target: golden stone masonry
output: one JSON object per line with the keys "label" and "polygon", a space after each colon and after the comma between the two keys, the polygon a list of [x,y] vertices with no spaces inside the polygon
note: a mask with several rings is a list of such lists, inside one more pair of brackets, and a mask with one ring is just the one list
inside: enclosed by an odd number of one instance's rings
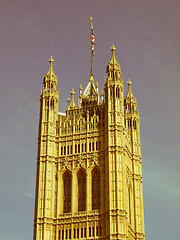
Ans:
{"label": "golden stone masonry", "polygon": [[99,97],[98,82],[95,85],[93,77],[91,74],[87,87],[83,92],[81,83],[79,90],[78,105],[76,106],[74,99],[74,90],[71,91],[71,99],[65,113],[58,113],[59,97],[59,92],[57,92],[57,78],[53,70],[53,57],[49,59],[50,65],[49,69],[43,80],[43,89],[40,96],[40,109],[37,166],[35,206],[34,223],[34,240],[55,240],[78,239],[96,239],[145,240],[144,227],[141,157],[140,130],[140,122],[136,99],[133,94],[131,88],[131,80],[128,81],[128,93],[124,99],[124,89],[120,66],[117,61],[115,55],[115,49],[114,44],[111,49],[112,55],[110,62],[107,65],[107,78],[104,82],[104,89]]}

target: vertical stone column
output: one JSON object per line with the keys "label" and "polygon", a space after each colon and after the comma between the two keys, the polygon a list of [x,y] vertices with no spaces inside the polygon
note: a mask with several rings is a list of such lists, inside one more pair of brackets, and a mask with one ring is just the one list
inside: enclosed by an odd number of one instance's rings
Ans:
{"label": "vertical stone column", "polygon": [[91,207],[92,203],[91,205],[92,200],[90,199],[92,199],[91,192],[91,175],[89,170],[87,170],[86,175],[86,192],[87,190],[86,195],[86,210],[88,211],[92,210],[92,205]]}
{"label": "vertical stone column", "polygon": [[73,171],[72,174],[72,197],[71,195],[72,202],[71,209],[72,213],[78,212],[78,186],[77,179],[77,175],[75,171]]}

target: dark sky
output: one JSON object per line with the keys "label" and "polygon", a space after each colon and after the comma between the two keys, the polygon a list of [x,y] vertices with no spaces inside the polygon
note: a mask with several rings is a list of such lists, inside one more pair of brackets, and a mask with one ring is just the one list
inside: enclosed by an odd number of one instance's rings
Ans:
{"label": "dark sky", "polygon": [[90,34],[89,17],[93,16],[93,20],[96,43],[95,48],[94,77],[99,83],[100,91],[103,87],[106,66],[111,57],[110,48],[114,42],[116,49],[116,57],[121,66],[122,73],[124,77],[125,95],[127,91],[126,81],[131,77],[133,93],[137,99],[141,121],[141,130],[145,223],[146,240],[161,240],[178,239],[179,235],[180,213],[180,159],[179,155],[180,141],[180,33],[180,4],[179,0],[93,0],[89,1],[85,0],[11,0],[1,1],[0,12],[0,102],[0,197],[0,240],[32,240],[34,206],[36,162],[39,107],[39,98],[44,74],[48,71],[49,65],[48,60],[52,54],[54,60],[54,70],[58,78],[58,85],[60,89],[60,100],[59,111],[65,112],[70,91],[74,87],[76,103],[78,96],[79,84],[82,83],[84,89],[88,83],[90,67],[89,52],[89,38]]}

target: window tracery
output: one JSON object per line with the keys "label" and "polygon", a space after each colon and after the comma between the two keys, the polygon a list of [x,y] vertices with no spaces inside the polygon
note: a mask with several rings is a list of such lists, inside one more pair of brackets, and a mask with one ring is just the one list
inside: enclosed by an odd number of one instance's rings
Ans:
{"label": "window tracery", "polygon": [[81,169],[78,173],[77,178],[78,176],[78,211],[85,211],[86,209],[86,175],[84,171],[82,170]]}
{"label": "window tracery", "polygon": [[64,213],[72,212],[71,211],[71,174],[67,172],[66,171],[63,175],[63,179],[64,193]]}
{"label": "window tracery", "polygon": [[96,167],[94,170],[93,168],[92,175],[92,210],[96,209],[100,209],[100,172]]}

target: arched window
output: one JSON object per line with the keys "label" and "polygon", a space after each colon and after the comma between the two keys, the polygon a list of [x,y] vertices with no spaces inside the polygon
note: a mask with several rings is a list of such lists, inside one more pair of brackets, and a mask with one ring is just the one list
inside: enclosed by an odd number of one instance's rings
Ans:
{"label": "arched window", "polygon": [[72,144],[71,146],[71,155],[72,153]]}
{"label": "arched window", "polygon": [[83,238],[83,228],[81,228],[81,238]]}
{"label": "arched window", "polygon": [[45,109],[48,109],[49,107],[49,100],[45,100]]}
{"label": "arched window", "polygon": [[95,234],[95,230],[93,225],[92,230],[92,235],[94,238]]}
{"label": "arched window", "polygon": [[78,153],[80,153],[80,144],[78,144]]}
{"label": "arched window", "polygon": [[68,239],[68,229],[66,229],[66,239]]}
{"label": "arched window", "polygon": [[100,209],[100,193],[101,195],[100,190],[100,173],[98,169],[96,167],[94,170],[93,168],[92,175],[92,207],[93,211],[95,209]]}
{"label": "arched window", "polygon": [[69,145],[67,148],[67,153],[69,156]]}
{"label": "arched window", "polygon": [[92,151],[94,151],[94,142],[92,142]]}
{"label": "arched window", "polygon": [[91,237],[91,227],[89,227],[89,237]]}
{"label": "arched window", "polygon": [[86,209],[86,175],[84,171],[82,170],[81,169],[78,173],[77,178],[78,176],[78,211],[85,211]]}
{"label": "arched window", "polygon": [[85,153],[87,151],[86,148],[86,142],[85,145]]}
{"label": "arched window", "polygon": [[91,151],[91,142],[89,142],[89,151]]}
{"label": "arched window", "polygon": [[77,228],[77,238],[79,238],[79,228]]}
{"label": "arched window", "polygon": [[84,236],[86,239],[86,226],[84,229]]}
{"label": "arched window", "polygon": [[54,100],[52,98],[50,101],[50,108],[53,109],[54,107]]}
{"label": "arched window", "polygon": [[63,179],[64,193],[64,213],[72,212],[71,211],[71,174],[67,172],[66,171],[63,175]]}

